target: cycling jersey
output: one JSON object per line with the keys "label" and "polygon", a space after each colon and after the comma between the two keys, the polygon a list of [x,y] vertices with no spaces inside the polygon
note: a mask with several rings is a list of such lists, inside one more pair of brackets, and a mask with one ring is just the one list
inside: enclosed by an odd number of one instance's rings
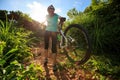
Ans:
{"label": "cycling jersey", "polygon": [[47,23],[46,30],[49,31],[57,32],[58,28],[57,30],[58,26],[58,21],[59,15],[56,14],[56,13],[52,16],[54,17],[50,17],[48,14],[46,17]]}

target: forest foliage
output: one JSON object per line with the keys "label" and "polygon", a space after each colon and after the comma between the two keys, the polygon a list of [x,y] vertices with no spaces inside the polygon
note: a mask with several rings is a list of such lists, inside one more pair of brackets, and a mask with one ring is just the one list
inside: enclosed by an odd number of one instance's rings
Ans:
{"label": "forest foliage", "polygon": [[120,5],[118,2],[117,4],[117,0],[114,1],[110,0],[106,1],[108,0],[92,0],[92,1],[91,5],[87,7],[84,11],[85,12],[79,12],[74,9],[74,8],[68,11],[68,15],[70,19],[67,23],[66,21],[66,25],[68,25],[72,23],[75,23],[84,25],[84,27],[86,27],[89,32],[91,40],[92,40],[93,47],[94,53],[112,53],[119,54],[120,50],[120,39],[119,35],[120,37],[119,31],[120,33],[120,26],[119,28],[120,24],[119,22],[120,20],[120,12],[119,14],[120,7],[119,9]]}
{"label": "forest foliage", "polygon": [[[24,80],[28,78],[30,79],[34,79],[34,80],[38,78],[38,76],[40,80],[41,79],[43,78],[43,74],[42,76],[43,71],[40,65],[34,65],[34,63],[30,62],[33,56],[33,54],[31,52],[31,45],[33,42],[35,36],[33,36],[33,32],[31,31],[36,31],[36,25],[37,27],[40,23],[37,22],[31,19],[28,15],[24,14],[23,13],[18,11],[19,12],[13,12],[13,11],[8,14],[7,11],[3,10],[0,13],[3,16],[0,16],[1,20],[0,21],[0,80]],[[37,29],[39,29],[38,27]]]}

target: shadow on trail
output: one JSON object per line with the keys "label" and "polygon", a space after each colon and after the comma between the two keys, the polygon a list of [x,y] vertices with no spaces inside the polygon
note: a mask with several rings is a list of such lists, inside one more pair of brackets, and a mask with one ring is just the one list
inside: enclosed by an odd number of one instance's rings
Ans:
{"label": "shadow on trail", "polygon": [[46,74],[46,76],[45,74],[46,80],[52,80],[49,73],[49,69],[48,66],[44,66]]}
{"label": "shadow on trail", "polygon": [[70,80],[69,77],[70,76],[65,74],[67,73],[64,71],[56,71],[58,72],[54,72],[54,74],[57,79],[58,80]]}
{"label": "shadow on trail", "polygon": [[[67,74],[66,73],[70,72],[68,71],[64,68],[62,67],[62,71],[61,69],[59,69],[61,67],[60,65],[57,71],[53,72],[54,77],[55,75],[56,80],[70,80],[70,76]],[[53,79],[50,73],[50,68],[49,70],[48,66],[44,66],[46,74],[45,78],[46,76],[46,80],[52,80]]]}

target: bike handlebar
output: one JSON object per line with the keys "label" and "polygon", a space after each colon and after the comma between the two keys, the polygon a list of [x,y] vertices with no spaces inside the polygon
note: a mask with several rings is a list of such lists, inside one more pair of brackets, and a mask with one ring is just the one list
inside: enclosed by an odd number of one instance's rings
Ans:
{"label": "bike handlebar", "polygon": [[60,20],[59,24],[61,25],[61,28],[64,22],[65,20],[66,22],[66,18],[65,17],[61,17]]}
{"label": "bike handlebar", "polygon": [[65,17],[62,17],[60,18],[60,22],[64,23],[62,22],[66,21],[66,18]]}

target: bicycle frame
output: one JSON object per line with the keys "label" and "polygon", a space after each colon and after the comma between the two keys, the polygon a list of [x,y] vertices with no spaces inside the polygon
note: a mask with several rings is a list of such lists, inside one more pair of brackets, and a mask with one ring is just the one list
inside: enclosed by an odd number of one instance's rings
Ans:
{"label": "bicycle frame", "polygon": [[[64,34],[63,30],[61,28],[60,32],[59,30],[61,38],[60,43],[60,48],[62,48],[62,49],[66,47],[67,47],[67,41],[68,42],[67,38]],[[63,37],[65,39],[66,43],[66,44],[63,45]]]}
{"label": "bicycle frame", "polygon": [[[71,43],[72,42],[76,41],[70,36],[65,37],[67,36],[65,36],[63,31],[62,28],[62,24],[60,24],[59,28],[60,26],[59,31],[59,33],[61,37],[60,44],[60,48],[62,49],[68,46],[68,41],[69,43],[68,39],[70,39]],[[63,44],[63,38],[65,40],[65,44]]]}

